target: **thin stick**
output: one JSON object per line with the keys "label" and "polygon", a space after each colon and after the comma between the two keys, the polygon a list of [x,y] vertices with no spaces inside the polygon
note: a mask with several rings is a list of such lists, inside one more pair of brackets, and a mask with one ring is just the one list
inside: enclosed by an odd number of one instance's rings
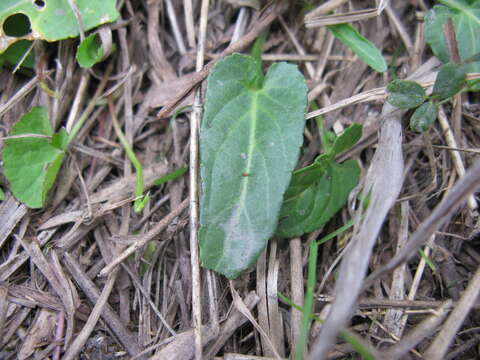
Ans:
{"label": "thin stick", "polygon": [[[456,140],[455,135],[450,126],[449,122],[445,113],[441,106],[438,113],[438,119],[441,126],[444,134],[445,140],[448,146],[452,148],[459,148]],[[456,171],[459,177],[464,176],[466,171],[464,163],[462,158],[459,152],[453,151],[449,151]],[[468,197],[467,203],[470,210],[473,211],[478,208],[478,204],[473,194]]]}
{"label": "thin stick", "polygon": [[177,18],[174,7],[173,6],[171,0],[166,0],[165,2],[166,4],[167,12],[170,22],[176,43],[180,54],[182,55],[186,53],[186,49],[184,41],[178,23]]}
{"label": "thin stick", "polygon": [[81,76],[80,83],[77,88],[76,93],[69,115],[66,125],[66,131],[71,132],[80,109],[82,103],[86,93],[88,85],[89,85],[90,75],[87,71],[83,71]]}
{"label": "thin stick", "polygon": [[452,312],[444,324],[441,330],[433,342],[424,354],[425,359],[437,360],[444,359],[447,351],[450,345],[457,334],[460,327],[468,314],[474,305],[477,298],[480,292],[480,268],[479,266],[474,276],[471,280],[468,286]]}
{"label": "thin stick", "polygon": [[195,38],[195,31],[193,19],[193,11],[192,0],[184,0],[184,10],[185,22],[187,34],[187,39],[189,47],[195,47],[196,43]]}
{"label": "thin stick", "polygon": [[273,22],[276,18],[285,8],[280,5],[274,5],[265,12],[265,16],[261,18],[256,22],[251,31],[250,31],[236,42],[230,45],[224,50],[221,53],[217,58],[211,61],[200,71],[194,74],[191,81],[175,95],[175,97],[166,104],[157,114],[157,118],[163,118],[172,113],[175,107],[184,97],[192,91],[192,89],[207,77],[210,70],[217,62],[226,56],[236,52],[240,51],[256,39],[261,32]]}
{"label": "thin stick", "polygon": [[415,255],[420,247],[424,242],[428,241],[438,228],[448,221],[469,196],[480,188],[480,161],[477,161],[466,173],[463,177],[458,180],[441,202],[434,210],[428,218],[424,221],[410,238],[406,246],[387,263],[382,267],[376,270],[368,276],[364,283],[363,289],[367,289],[368,287],[372,286],[375,280],[387,272],[392,270]]}
{"label": "thin stick", "polygon": [[[198,151],[198,142],[200,122],[202,114],[201,101],[201,90],[199,87],[196,91],[191,119],[190,132],[190,168],[189,189],[190,193],[189,197],[190,217],[190,246],[192,281],[192,307],[193,321],[195,340],[195,360],[202,360],[202,324],[201,283],[199,259],[198,238],[197,233],[199,220],[198,197],[199,156]],[[196,71],[198,73],[202,71],[204,64],[204,53],[208,16],[209,0],[203,0],[201,6],[199,33],[197,48]]]}
{"label": "thin stick", "polygon": [[109,274],[113,269],[126,259],[132,254],[144,246],[163,230],[172,222],[175,217],[179,216],[188,205],[188,199],[185,199],[181,204],[167,215],[148,232],[140,237],[135,243],[130,246],[120,255],[108,265],[102,269],[98,276],[105,276]]}
{"label": "thin stick", "polygon": [[62,359],[69,360],[74,360],[83,348],[86,342],[92,333],[103,311],[115,283],[117,273],[113,271],[109,276],[103,289],[101,294],[96,303],[85,325],[81,331],[76,337],[74,341],[69,348]]}

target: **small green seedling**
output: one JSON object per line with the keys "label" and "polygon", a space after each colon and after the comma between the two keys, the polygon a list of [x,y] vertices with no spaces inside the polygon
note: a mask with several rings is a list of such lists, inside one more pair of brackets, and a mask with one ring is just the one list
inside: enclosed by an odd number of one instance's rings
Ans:
{"label": "small green seedling", "polygon": [[388,69],[386,62],[379,49],[371,42],[358,32],[358,30],[348,23],[343,24],[329,25],[328,28],[335,37],[354,52],[358,57],[374,70],[378,72],[384,72]]}
{"label": "small green seedling", "polygon": [[358,124],[353,124],[337,137],[329,147],[329,151],[317,157],[313,164],[295,171],[289,187],[285,195],[280,214],[279,224],[275,235],[286,238],[299,236],[317,229],[331,219],[339,209],[343,207],[347,201],[350,191],[357,185],[360,174],[360,168],[355,160],[349,160],[339,164],[335,162],[335,156],[351,147],[362,137],[362,127]]}
{"label": "small green seedling", "polygon": [[[428,96],[420,84],[412,81],[400,80],[394,80],[386,87],[389,94],[387,101],[394,106],[404,109],[410,109],[414,110],[410,120],[410,127],[415,131],[422,132],[427,131],[436,120],[439,105],[448,101],[455,95],[464,91],[480,91],[479,82],[467,81],[467,72],[480,72],[480,43],[478,35],[480,31],[480,14],[477,1],[445,0],[438,0],[443,5],[437,5],[427,12],[425,19],[425,34],[427,42],[436,56],[444,63],[438,73],[434,83],[432,94]],[[447,43],[444,37],[443,27],[450,18],[454,26],[455,39],[458,49],[460,59],[459,63],[448,62],[450,58]]]}
{"label": "small green seedling", "polygon": [[134,204],[133,208],[135,212],[141,212],[149,200],[149,194],[143,194],[144,190],[144,186],[143,167],[141,163],[135,154],[128,140],[123,133],[117,119],[111,96],[108,99],[108,103],[112,120],[112,123],[117,136],[119,138],[120,142],[123,147],[128,158],[134,167],[136,176],[135,197]]}
{"label": "small green seedling", "polygon": [[88,36],[82,41],[77,49],[76,58],[79,65],[84,68],[90,68],[97,63],[103,60],[104,56],[104,52],[101,41],[98,34],[95,33]]}
{"label": "small green seedling", "polygon": [[438,106],[447,101],[454,95],[459,92],[467,89],[466,73],[464,64],[458,64],[446,63],[440,68],[435,81],[432,94],[428,97],[425,91],[420,84],[413,81],[405,80],[394,80],[386,87],[389,94],[387,101],[392,105],[402,109],[415,109],[410,119],[410,126],[414,131],[421,132],[427,131],[437,118]]}

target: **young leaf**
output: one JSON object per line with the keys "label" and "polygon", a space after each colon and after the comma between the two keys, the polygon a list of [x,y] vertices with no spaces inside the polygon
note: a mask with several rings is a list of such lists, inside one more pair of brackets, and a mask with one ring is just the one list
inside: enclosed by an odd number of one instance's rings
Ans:
{"label": "young leaf", "polygon": [[[11,191],[17,199],[24,203],[29,207],[34,208],[41,208],[44,204],[48,192],[54,184],[56,177],[62,163],[65,153],[63,149],[53,145],[51,139],[47,138],[38,138],[31,137],[27,138],[17,138],[6,140],[3,152],[4,169],[4,173],[10,184]],[[10,135],[33,134],[43,135],[51,137],[55,135],[49,121],[46,109],[42,107],[34,107],[30,112],[23,116],[19,122],[12,129]],[[56,144],[61,144],[62,142],[58,140],[64,136],[60,134]]]}
{"label": "young leaf", "polygon": [[14,67],[22,61],[21,66],[29,69],[33,69],[35,64],[35,59],[33,51],[27,54],[31,47],[32,42],[27,40],[22,40],[13,44],[4,52],[0,55],[0,59]]}
{"label": "young leaf", "polygon": [[343,131],[335,140],[332,148],[330,152],[332,156],[335,156],[350,148],[357,143],[360,139],[362,135],[362,125],[358,124],[359,123],[354,123]]}
{"label": "young leaf", "polygon": [[85,38],[77,48],[76,59],[80,66],[84,68],[89,68],[99,62],[103,60],[104,53],[102,45],[100,40],[98,34],[91,34]]}
{"label": "young leaf", "polygon": [[421,85],[413,81],[405,80],[394,80],[388,84],[387,89],[390,94],[387,99],[390,104],[396,107],[403,109],[407,109],[414,108],[420,105],[425,101],[426,97],[425,91]]}
{"label": "young leaf", "polygon": [[411,129],[418,132],[422,132],[427,131],[436,119],[437,115],[437,110],[436,105],[432,102],[426,102],[417,108],[410,119],[410,125]]}
{"label": "young leaf", "polygon": [[317,182],[322,176],[324,176],[329,167],[334,161],[335,156],[353,146],[362,137],[362,126],[359,124],[353,124],[346,129],[337,137],[333,139],[329,151],[317,157],[314,163],[295,171],[291,182],[284,197],[286,199],[295,197]]}
{"label": "young leaf", "polygon": [[[317,181],[300,192],[293,194],[289,192],[290,197],[286,196],[280,213],[280,217],[276,235],[280,237],[296,237],[315,230],[332,218],[338,210],[342,208],[346,202],[350,191],[357,185],[360,174],[360,169],[356,161],[350,160],[340,164],[331,162],[321,177],[317,178]],[[295,181],[295,175],[292,183]]]}
{"label": "young leaf", "polygon": [[466,84],[466,73],[464,69],[464,65],[448,63],[441,67],[437,75],[433,88],[432,97],[441,100],[446,99],[454,95],[460,91]]}
{"label": "young leaf", "polygon": [[161,185],[167,182],[175,179],[182,176],[188,171],[188,167],[183,167],[175,170],[159,178],[154,181],[154,185]]}
{"label": "young leaf", "polygon": [[208,79],[205,108],[200,135],[200,166],[202,185],[199,238],[201,262],[204,267],[215,270],[233,279],[254,263],[264,249],[269,238],[275,230],[284,192],[287,188],[299,155],[299,150],[303,140],[304,118],[307,102],[307,88],[303,77],[295,66],[284,63],[273,64],[266,73],[261,89],[250,88],[252,77],[256,76],[256,63],[251,57],[235,54],[219,62],[212,70]]}
{"label": "young leaf", "polygon": [[[446,63],[450,58],[447,45],[444,38],[442,26],[446,22],[448,18],[452,18],[461,61],[465,61],[475,54],[480,52],[480,39],[478,35],[480,32],[480,2],[477,0],[441,0],[440,2],[446,5],[437,5],[427,12],[425,19],[425,36],[435,55],[441,60]],[[480,72],[480,62],[468,64],[466,72]]]}
{"label": "young leaf", "polygon": [[381,53],[376,46],[358,32],[359,31],[349,24],[339,24],[335,25],[329,25],[328,28],[336,38],[353,51],[361,59],[374,70],[380,72],[385,72],[387,69],[387,65]]}

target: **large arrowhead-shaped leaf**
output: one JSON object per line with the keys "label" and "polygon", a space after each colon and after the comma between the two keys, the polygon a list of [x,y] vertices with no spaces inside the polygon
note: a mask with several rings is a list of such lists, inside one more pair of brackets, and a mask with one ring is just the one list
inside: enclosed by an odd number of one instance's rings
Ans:
{"label": "large arrowhead-shaped leaf", "polygon": [[64,130],[54,134],[53,130],[49,121],[46,109],[41,107],[34,107],[30,112],[23,116],[19,122],[12,129],[10,136],[29,134],[45,135],[52,138],[15,138],[6,140],[3,152],[4,173],[10,184],[10,188],[16,198],[32,208],[39,208],[43,206],[48,192],[53,185],[63,160],[65,153],[67,135]]}
{"label": "large arrowhead-shaped leaf", "polygon": [[284,193],[290,181],[292,172],[297,162],[305,123],[304,116],[307,100],[307,88],[303,77],[294,65],[279,63],[271,65],[259,89],[256,63],[251,57],[235,54],[216,64],[209,77],[208,81],[204,116],[202,122],[200,141],[201,173],[202,185],[199,239],[201,260],[204,267],[215,270],[233,279],[256,261],[276,227]]}
{"label": "large arrowhead-shaped leaf", "polygon": [[[425,18],[425,33],[426,39],[436,56],[446,63],[450,59],[447,45],[443,33],[442,27],[448,18],[452,18],[454,26],[458,47],[461,59],[463,61],[480,52],[480,38],[478,34],[480,34],[480,1],[462,0],[443,0],[440,2],[449,6],[439,5],[434,6],[427,14]],[[468,72],[480,72],[480,63],[476,62],[468,65]]]}
{"label": "large arrowhead-shaped leaf", "polygon": [[[0,0],[0,54],[4,51],[13,43],[21,39],[26,39],[30,40],[41,39],[49,41],[54,41],[71,37],[75,37],[79,35],[79,26],[73,10],[70,5],[68,0]],[[78,0],[72,1],[78,9],[84,30],[88,30],[102,24],[114,21],[118,18],[119,14],[115,7],[116,0]],[[25,21],[30,23],[31,29],[31,33],[25,34],[18,34],[15,36],[8,31],[10,27],[21,21]]]}

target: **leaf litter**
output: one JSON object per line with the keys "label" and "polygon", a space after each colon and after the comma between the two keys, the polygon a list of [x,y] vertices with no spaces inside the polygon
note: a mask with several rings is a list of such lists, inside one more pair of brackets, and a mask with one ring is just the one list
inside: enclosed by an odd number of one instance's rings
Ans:
{"label": "leaf litter", "polygon": [[[278,298],[277,292],[298,300],[305,287],[309,242],[320,239],[354,219],[353,231],[349,230],[320,246],[317,264],[317,281],[326,284],[314,298],[312,310],[327,322],[311,324],[306,355],[324,354],[324,358],[352,358],[353,347],[335,336],[345,326],[360,336],[366,348],[375,347],[377,353],[392,359],[421,353],[432,358],[478,358],[478,317],[473,309],[478,307],[479,228],[476,197],[470,194],[479,184],[471,172],[480,142],[478,94],[465,94],[460,102],[443,104],[437,121],[425,135],[412,132],[405,125],[403,112],[390,110],[385,101],[387,80],[358,60],[352,63],[352,54],[323,28],[303,27],[307,7],[296,3],[290,10],[274,7],[262,12],[220,1],[210,3],[205,51],[208,66],[233,51],[247,51],[256,36],[272,23],[263,49],[265,57],[289,54],[306,78],[309,89],[324,89],[314,97],[323,115],[325,128],[339,133],[353,123],[363,124],[363,138],[347,152],[337,155],[339,162],[355,158],[362,169],[361,186],[350,195],[349,204],[319,230],[288,241],[272,240],[257,265],[232,282],[215,273],[202,271],[203,354],[225,359],[240,359],[245,356],[286,357],[295,352],[299,335],[296,310]],[[111,115],[103,102],[99,100],[75,143],[93,151],[81,152],[72,147],[60,171],[60,181],[50,192],[44,208],[31,211],[14,199],[2,169],[1,185],[6,197],[0,204],[0,358],[8,359],[31,356],[59,359],[64,351],[82,358],[128,358],[189,359],[200,353],[194,343],[199,331],[192,332],[192,290],[186,202],[189,185],[184,175],[155,186],[154,181],[188,164],[189,112],[185,111],[172,120],[165,116],[209,73],[195,74],[195,26],[200,26],[200,1],[173,2],[173,13],[153,2],[125,2],[120,10],[123,18],[111,26],[118,39],[116,57],[107,59],[114,69],[107,88],[116,88],[114,97],[117,115],[141,162],[146,165],[146,186],[152,198],[141,215],[131,210],[136,179],[112,129]],[[60,43],[40,44],[37,50],[49,59],[36,65],[34,72],[12,75],[7,67],[1,70],[0,90],[1,136],[6,137],[16,122],[34,106],[46,106],[55,131],[82,112],[93,98],[106,64],[97,64],[91,73],[84,73],[75,62],[76,42],[67,40]],[[414,18],[415,11],[424,11],[423,2],[391,2],[385,12],[373,11],[356,25],[363,35],[378,46],[395,74],[404,79],[419,69],[425,70],[420,82],[430,91],[438,66],[418,39],[420,23]],[[323,150],[314,112],[309,114],[299,164],[308,166]],[[124,261],[108,273],[115,283],[93,327],[84,327],[104,289],[108,279],[97,275],[116,258]],[[401,286],[383,266],[408,259]],[[362,9],[363,3],[352,1],[337,8],[341,15]],[[59,99],[50,97],[38,85],[45,75],[49,86],[59,94]],[[181,57],[179,41],[173,33],[175,22],[188,49]],[[393,327],[385,311],[393,309],[402,320]],[[334,275],[323,278],[340,254],[344,254]],[[77,348],[71,338],[85,329],[84,344]],[[422,248],[436,267],[435,273],[416,249]],[[155,244],[153,256],[142,254],[146,242]],[[415,52],[397,51],[401,45],[418,44]],[[408,236],[404,250],[396,248],[401,236]],[[91,218],[85,216],[88,203],[95,204]],[[78,88],[82,76],[90,78],[86,88]],[[228,45],[233,33],[239,34],[239,42]],[[369,205],[365,210],[360,202],[369,193]],[[467,172],[468,185],[457,178]],[[279,12],[290,34],[280,25]],[[240,151],[231,155],[244,161]],[[39,337],[38,329],[50,330]],[[132,68],[131,76],[121,79]]]}

